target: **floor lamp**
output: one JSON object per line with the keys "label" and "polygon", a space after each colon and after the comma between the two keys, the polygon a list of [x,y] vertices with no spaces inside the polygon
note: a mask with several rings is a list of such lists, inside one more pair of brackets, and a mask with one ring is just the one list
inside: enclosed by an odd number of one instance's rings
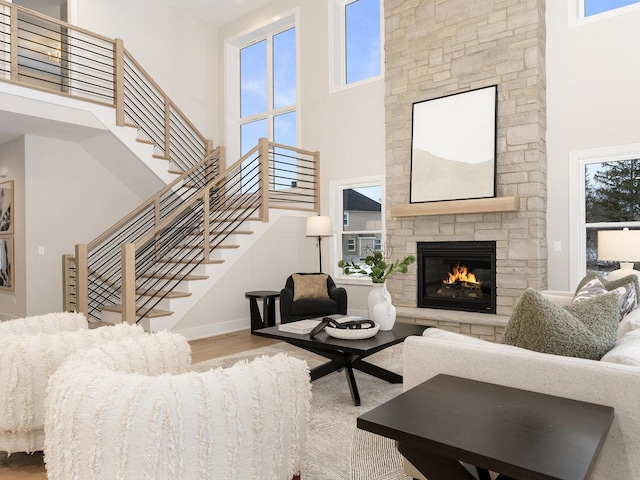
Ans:
{"label": "floor lamp", "polygon": [[311,216],[307,217],[306,230],[306,237],[317,237],[318,242],[319,260],[319,272],[322,272],[322,254],[321,243],[322,237],[333,236],[331,217],[327,216]]}
{"label": "floor lamp", "polygon": [[606,230],[598,231],[598,259],[604,261],[619,261],[621,269],[610,272],[607,277],[609,281],[618,279],[631,274],[640,275],[640,271],[633,269],[634,262],[640,262],[640,231],[626,228],[622,230]]}

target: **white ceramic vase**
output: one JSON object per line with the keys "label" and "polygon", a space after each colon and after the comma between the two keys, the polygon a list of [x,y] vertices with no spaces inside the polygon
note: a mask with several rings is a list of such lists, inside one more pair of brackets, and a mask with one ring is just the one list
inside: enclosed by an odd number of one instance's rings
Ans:
{"label": "white ceramic vase", "polygon": [[382,283],[383,284],[374,284],[372,289],[368,296],[368,306],[370,319],[379,325],[379,329],[383,331],[387,331],[392,329],[394,325],[396,317],[396,309],[392,304],[391,297],[386,288],[386,284]]}

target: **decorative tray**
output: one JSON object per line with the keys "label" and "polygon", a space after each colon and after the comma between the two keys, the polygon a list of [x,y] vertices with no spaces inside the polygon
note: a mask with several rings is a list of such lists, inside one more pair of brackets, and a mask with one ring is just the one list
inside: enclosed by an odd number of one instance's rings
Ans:
{"label": "decorative tray", "polygon": [[379,331],[379,326],[377,323],[373,328],[351,329],[342,329],[330,327],[329,326],[325,327],[325,331],[332,337],[341,339],[354,340],[364,339],[372,337]]}

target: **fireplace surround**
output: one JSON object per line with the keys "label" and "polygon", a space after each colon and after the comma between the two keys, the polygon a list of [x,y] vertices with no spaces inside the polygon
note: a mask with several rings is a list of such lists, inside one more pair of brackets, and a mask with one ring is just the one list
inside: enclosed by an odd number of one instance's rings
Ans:
{"label": "fireplace surround", "polygon": [[443,242],[418,242],[417,247],[418,287],[417,306],[421,308],[432,308],[496,314],[496,241],[445,241]]}

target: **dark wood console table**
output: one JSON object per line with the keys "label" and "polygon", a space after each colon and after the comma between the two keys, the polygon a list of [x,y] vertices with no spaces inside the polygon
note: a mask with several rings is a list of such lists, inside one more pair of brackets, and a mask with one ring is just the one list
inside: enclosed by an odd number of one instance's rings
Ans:
{"label": "dark wood console table", "polygon": [[471,480],[475,478],[460,462],[477,466],[481,478],[490,478],[487,471],[500,472],[500,479],[537,480],[585,480],[589,478],[614,416],[614,408],[445,375],[439,375],[358,417],[357,427],[396,440],[400,453],[430,480]]}

